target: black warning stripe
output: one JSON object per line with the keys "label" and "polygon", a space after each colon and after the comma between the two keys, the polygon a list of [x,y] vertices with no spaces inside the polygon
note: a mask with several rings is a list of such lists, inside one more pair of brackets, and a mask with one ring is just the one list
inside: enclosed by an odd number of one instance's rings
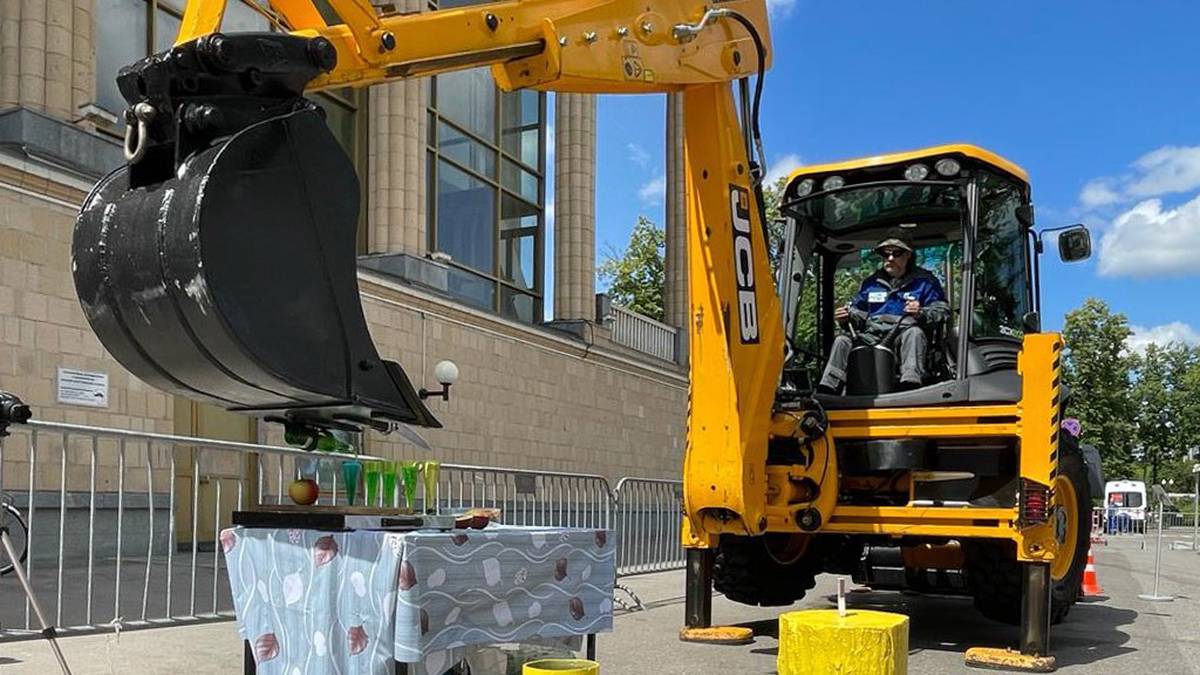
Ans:
{"label": "black warning stripe", "polygon": [[1056,428],[1052,433],[1050,437],[1050,442],[1053,447],[1057,448],[1058,439],[1059,433]]}
{"label": "black warning stripe", "polygon": [[1052,369],[1056,372],[1060,370],[1061,366],[1061,358],[1056,358],[1052,366]]}
{"label": "black warning stripe", "polygon": [[1061,351],[1064,345],[1063,341],[1055,341],[1052,345],[1052,349],[1056,352]]}
{"label": "black warning stripe", "polygon": [[1056,375],[1051,385],[1052,389],[1058,390],[1061,381],[1061,376]]}

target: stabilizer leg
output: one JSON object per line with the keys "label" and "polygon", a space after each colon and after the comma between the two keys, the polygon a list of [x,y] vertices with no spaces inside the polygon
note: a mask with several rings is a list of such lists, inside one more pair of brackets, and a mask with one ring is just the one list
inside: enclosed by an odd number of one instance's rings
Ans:
{"label": "stabilizer leg", "polygon": [[712,626],[712,600],[714,551],[710,549],[687,548],[686,555],[685,604],[685,626],[680,632],[680,641],[735,645],[747,644],[753,641],[753,631],[749,628],[737,626]]}
{"label": "stabilizer leg", "polygon": [[1024,563],[1023,568],[1020,637],[1020,652],[1015,652],[1009,649],[985,648],[970,648],[965,655],[965,662],[968,666],[991,669],[1028,672],[1053,672],[1056,668],[1056,659],[1049,655],[1050,597],[1051,582],[1049,565],[1040,563]]}

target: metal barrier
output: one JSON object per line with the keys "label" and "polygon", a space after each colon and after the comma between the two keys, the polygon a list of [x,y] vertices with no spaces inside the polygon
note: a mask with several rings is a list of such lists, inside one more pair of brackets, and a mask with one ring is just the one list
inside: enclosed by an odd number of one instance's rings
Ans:
{"label": "metal barrier", "polygon": [[618,560],[618,576],[683,568],[685,563],[681,537],[682,515],[682,481],[636,478],[619,479],[614,494],[615,526],[619,533],[621,544]]}
{"label": "metal barrier", "polygon": [[676,359],[677,329],[618,305],[612,304],[612,341],[649,355],[674,363]]}
{"label": "metal barrier", "polygon": [[1145,535],[1148,522],[1153,526],[1154,514],[1144,509],[1134,509],[1103,507],[1093,507],[1092,518],[1093,535],[1108,535],[1112,536],[1127,535]]}
{"label": "metal barrier", "polygon": [[[11,437],[0,440],[0,494],[25,516],[29,554],[26,566],[34,591],[50,610],[48,619],[64,633],[93,631],[233,618],[233,608],[218,534],[231,523],[232,512],[258,504],[280,504],[289,501],[286,490],[305,462],[318,462],[319,504],[346,503],[337,463],[356,456],[171,435],[36,421],[10,427]],[[684,567],[681,539],[681,481],[623,478],[614,491],[600,475],[450,464],[441,465],[434,495],[418,486],[417,508],[497,507],[508,524],[616,529],[618,537],[618,576]],[[0,640],[38,638],[28,602],[16,600],[17,586],[0,582]],[[359,460],[381,459],[359,454]]]}

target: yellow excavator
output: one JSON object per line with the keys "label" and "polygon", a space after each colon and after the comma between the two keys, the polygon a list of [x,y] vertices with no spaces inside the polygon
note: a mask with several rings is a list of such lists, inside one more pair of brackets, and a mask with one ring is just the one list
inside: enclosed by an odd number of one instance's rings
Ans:
{"label": "yellow excavator", "polygon": [[[221,33],[226,0],[190,0],[174,48],[121,68],[116,80],[126,103],[125,164],[100,181],[81,207],[72,246],[74,280],[86,317],[103,344],[132,374],[167,392],[280,421],[290,438],[318,438],[339,429],[391,430],[398,425],[439,426],[399,364],[381,359],[369,337],[356,285],[355,236],[360,194],[353,168],[306,94],[488,65],[500,88],[593,93],[680,93],[683,101],[690,302],[690,397],[684,495],[687,563],[686,639],[710,640],[712,587],[741,602],[773,606],[799,600],[822,569],[849,573],[874,586],[969,592],[988,615],[1023,624],[1021,652],[1031,658],[1046,657],[1048,625],[1073,603],[1086,546],[1087,469],[1072,438],[1058,432],[1065,399],[1060,380],[1062,341],[1037,326],[1037,252],[1027,177],[1018,167],[976,147],[954,146],[802,170],[787,183],[775,274],[760,184],[764,165],[758,118],[771,44],[764,0],[514,0],[404,15],[362,0],[246,2],[270,21],[272,32]],[[925,264],[938,259],[956,310],[945,326],[930,326],[930,382],[896,393],[884,351],[851,360],[854,390],[816,393],[812,381],[834,339],[838,283],[885,230],[904,227]],[[1065,259],[1087,256],[1087,231],[1076,227],[1057,236]]]}

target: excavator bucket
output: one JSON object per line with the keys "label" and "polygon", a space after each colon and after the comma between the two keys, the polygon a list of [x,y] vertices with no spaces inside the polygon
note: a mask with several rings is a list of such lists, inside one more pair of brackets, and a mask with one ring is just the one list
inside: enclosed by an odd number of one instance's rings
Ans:
{"label": "excavator bucket", "polygon": [[213,34],[122,69],[117,81],[130,106],[125,154],[130,161],[101,180],[84,203],[76,223],[72,248],[74,283],[87,318],[102,343],[122,365],[147,383],[166,391],[233,410],[271,414],[276,419],[311,430],[367,426],[384,430],[397,423],[439,427],[399,364],[381,359],[369,335],[357,287],[355,242],[360,191],[354,168],[328,129],[319,108],[301,96],[308,79],[332,67],[337,56],[327,42],[280,34],[223,35]]}

